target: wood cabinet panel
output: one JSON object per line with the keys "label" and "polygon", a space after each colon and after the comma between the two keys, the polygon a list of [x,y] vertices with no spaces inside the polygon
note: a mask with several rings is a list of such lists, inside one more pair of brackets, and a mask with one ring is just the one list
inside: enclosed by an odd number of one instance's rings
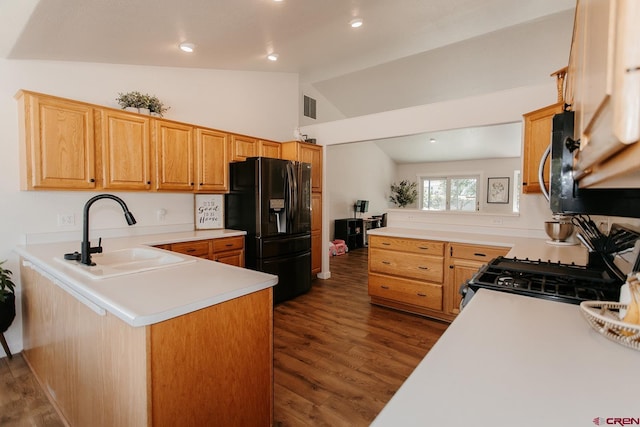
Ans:
{"label": "wood cabinet panel", "polygon": [[273,304],[271,288],[260,291],[145,327],[131,327],[109,313],[103,316],[97,314],[47,278],[21,263],[24,340],[23,355],[67,425],[104,427],[119,426],[138,426],[271,425],[273,417]]}
{"label": "wood cabinet panel", "polygon": [[448,313],[454,315],[458,315],[461,300],[461,296],[459,292],[460,286],[470,279],[478,270],[482,266],[498,256],[505,256],[511,248],[501,247],[453,243],[448,243],[448,256],[446,262],[448,266],[445,291],[445,303]]}
{"label": "wood cabinet panel", "polygon": [[311,164],[312,165],[311,174],[311,178],[312,192],[322,192],[323,157],[322,146],[296,141],[282,143],[282,159],[293,160]]}
{"label": "wood cabinet panel", "polygon": [[150,118],[135,114],[120,112],[113,110],[104,109],[99,112],[99,120],[98,125],[102,157],[102,187],[108,189],[139,190],[147,190],[151,188],[151,162],[150,139]]}
{"label": "wood cabinet panel", "polygon": [[396,237],[378,236],[372,235],[369,240],[369,246],[373,248],[385,249],[399,251],[438,256],[442,256],[444,252],[444,242],[431,241],[427,240],[411,239]]}
{"label": "wood cabinet panel", "polygon": [[192,241],[175,243],[171,244],[171,251],[193,256],[210,259],[211,250],[211,240],[202,240],[200,241]]}
{"label": "wood cabinet panel", "polygon": [[259,156],[263,157],[276,158],[281,159],[281,144],[277,142],[261,140],[259,140]]}
{"label": "wood cabinet panel", "polygon": [[271,288],[190,313],[186,315],[150,326],[150,397],[154,424],[166,426],[240,426],[271,425],[273,414],[273,313]]}
{"label": "wood cabinet panel", "polygon": [[19,107],[20,126],[22,170],[21,177],[22,189],[96,189],[94,130],[93,109],[90,105],[32,93],[21,90],[17,96]]}
{"label": "wood cabinet panel", "polygon": [[450,257],[478,261],[486,263],[499,256],[505,256],[511,248],[503,247],[485,246],[457,243],[449,243],[449,253]]}
{"label": "wood cabinet panel", "polygon": [[146,346],[145,328],[132,328],[110,313],[100,316],[48,279],[21,262],[21,278],[23,313],[23,355],[39,380],[43,390],[68,425],[105,427],[116,426],[148,426],[147,407]]}
{"label": "wood cabinet panel", "polygon": [[231,237],[215,239],[212,239],[213,252],[216,253],[233,250],[244,249],[244,236],[239,236],[237,237]]}
{"label": "wood cabinet panel", "polygon": [[193,127],[178,123],[155,119],[154,124],[155,168],[155,184],[157,190],[190,191],[194,190],[194,156]]}
{"label": "wood cabinet panel", "polygon": [[223,192],[228,191],[229,185],[228,181],[229,177],[229,170],[228,165],[230,157],[230,143],[228,134],[208,129],[200,128],[196,128],[196,162],[195,167],[197,176],[196,185],[196,191],[219,192]]}
{"label": "wood cabinet panel", "polygon": [[369,271],[395,276],[412,278],[416,279],[442,283],[444,278],[443,267],[443,258],[429,255],[420,255],[411,253],[385,250],[370,248],[369,253]]}
{"label": "wood cabinet panel", "polygon": [[213,254],[213,260],[222,263],[239,267],[244,267],[245,263],[244,262],[244,258],[245,258],[243,250],[238,250],[234,251],[227,251]]}
{"label": "wood cabinet panel", "polygon": [[370,296],[373,296],[435,310],[442,310],[443,292],[442,285],[374,274],[370,274],[368,287]]}
{"label": "wood cabinet panel", "polygon": [[243,161],[249,157],[257,157],[259,152],[258,139],[245,136],[231,134],[231,161]]}
{"label": "wood cabinet panel", "polygon": [[[523,115],[524,121],[523,165],[522,182],[522,187],[523,193],[537,193],[541,192],[540,184],[538,174],[540,161],[543,154],[551,142],[553,116],[563,111],[563,103],[560,102]],[[549,177],[550,159],[548,159],[545,165],[544,170],[545,183],[548,189],[549,183]]]}

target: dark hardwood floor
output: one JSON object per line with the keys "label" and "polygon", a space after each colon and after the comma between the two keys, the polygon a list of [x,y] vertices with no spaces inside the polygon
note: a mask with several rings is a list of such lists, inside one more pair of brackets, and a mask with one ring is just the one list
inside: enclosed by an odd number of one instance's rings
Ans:
{"label": "dark hardwood floor", "polygon": [[370,305],[367,290],[367,249],[358,249],[345,255],[331,258],[331,280],[315,280],[312,290],[307,294],[276,306],[274,316],[274,355],[275,397],[274,420],[282,426],[368,426],[445,330],[448,324],[376,306]]}
{"label": "dark hardwood floor", "polygon": [[[274,307],[274,425],[279,426],[368,426],[449,325],[441,322],[371,305],[367,293],[367,250],[362,248],[331,259],[331,278],[327,280],[316,280],[310,293]],[[0,359],[0,425],[4,427],[50,427],[63,425],[19,353],[11,360],[6,358]]]}

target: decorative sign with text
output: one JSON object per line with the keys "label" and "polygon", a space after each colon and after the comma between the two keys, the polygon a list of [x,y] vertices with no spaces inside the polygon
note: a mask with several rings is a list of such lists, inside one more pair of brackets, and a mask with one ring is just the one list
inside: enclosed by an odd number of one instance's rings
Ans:
{"label": "decorative sign with text", "polygon": [[217,229],[224,228],[224,216],[223,195],[199,194],[195,194],[195,229]]}

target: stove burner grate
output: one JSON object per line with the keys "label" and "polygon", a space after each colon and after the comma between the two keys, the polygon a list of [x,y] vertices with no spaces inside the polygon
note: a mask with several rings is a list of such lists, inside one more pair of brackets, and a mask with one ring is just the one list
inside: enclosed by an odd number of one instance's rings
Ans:
{"label": "stove burner grate", "polygon": [[467,283],[471,289],[484,288],[577,304],[586,300],[608,300],[617,301],[619,297],[619,285],[617,279],[611,278],[606,272],[572,264],[564,264],[541,261],[523,260],[498,257],[482,267]]}

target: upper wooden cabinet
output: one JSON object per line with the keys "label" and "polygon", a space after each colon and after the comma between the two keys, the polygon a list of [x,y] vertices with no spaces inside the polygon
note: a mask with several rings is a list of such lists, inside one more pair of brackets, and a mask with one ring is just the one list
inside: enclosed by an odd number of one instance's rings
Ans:
{"label": "upper wooden cabinet", "polygon": [[312,188],[312,192],[322,192],[322,169],[323,165],[322,146],[296,141],[282,143],[282,159],[294,160],[306,163],[310,163],[312,166],[311,172],[312,176],[311,180]]}
{"label": "upper wooden cabinet", "polygon": [[569,64],[569,79],[568,86],[576,118],[574,139],[580,139],[580,148],[575,165],[575,176],[582,188],[592,186],[610,187],[636,186],[640,175],[639,165],[640,161],[640,77],[640,28],[640,3],[636,0],[579,0],[577,4],[573,40]]}
{"label": "upper wooden cabinet", "polygon": [[150,118],[136,114],[104,109],[96,112],[96,136],[101,147],[102,173],[102,187],[106,189],[133,190],[150,190],[151,183]]}
{"label": "upper wooden cabinet", "polygon": [[24,91],[20,91],[16,96],[19,104],[19,116],[23,124],[20,128],[22,169],[21,174],[21,189],[96,189],[94,130],[93,107],[89,105]]}
{"label": "upper wooden cabinet", "polygon": [[259,156],[263,157],[276,158],[281,159],[281,152],[282,144],[277,142],[263,140],[259,140]]}
{"label": "upper wooden cabinet", "polygon": [[243,161],[250,157],[257,157],[259,152],[258,139],[240,135],[231,134],[231,161]]}
{"label": "upper wooden cabinet", "polygon": [[196,131],[196,171],[197,175],[196,188],[197,191],[217,192],[223,192],[228,191],[228,166],[230,155],[230,148],[229,135],[225,133],[207,129],[199,128]]}
{"label": "upper wooden cabinet", "polygon": [[[553,116],[563,111],[564,102],[557,103],[523,115],[524,121],[523,165],[522,182],[522,189],[523,193],[537,193],[541,192],[539,178],[538,174],[540,161],[543,154],[551,142]],[[548,188],[549,182],[549,169],[550,159],[545,163],[544,172],[545,182]]]}
{"label": "upper wooden cabinet", "polygon": [[193,191],[194,187],[194,128],[188,125],[154,118],[154,130],[153,139],[155,147],[155,189],[160,190],[187,191]]}

